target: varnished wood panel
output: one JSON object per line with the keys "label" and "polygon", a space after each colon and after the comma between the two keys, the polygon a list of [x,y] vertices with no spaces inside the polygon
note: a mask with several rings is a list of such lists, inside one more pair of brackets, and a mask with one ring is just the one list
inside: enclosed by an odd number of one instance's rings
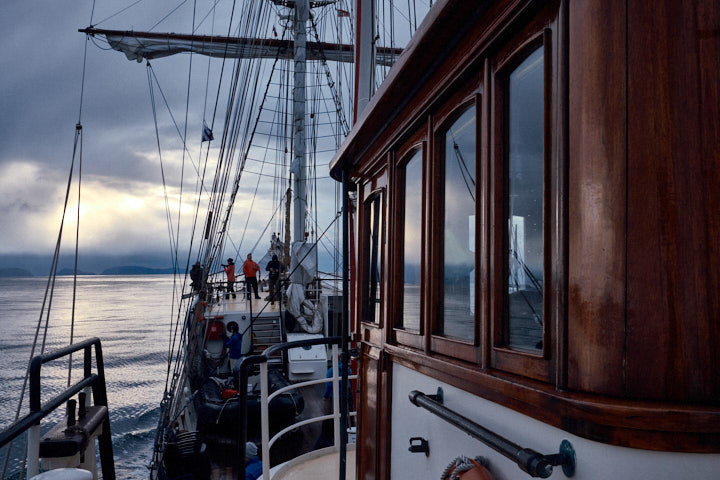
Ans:
{"label": "varnished wood panel", "polygon": [[621,0],[582,0],[569,3],[569,124],[568,281],[568,388],[613,395],[623,395],[625,391],[624,367],[625,307],[626,145],[626,105],[625,2]]}
{"label": "varnished wood panel", "polygon": [[379,387],[379,361],[377,357],[364,353],[360,368],[360,389],[357,408],[359,421],[357,461],[358,465],[358,479],[373,480],[377,478],[378,456],[376,441],[378,434],[379,410],[378,412],[380,398]]}
{"label": "varnished wood panel", "polygon": [[[476,361],[430,347],[432,329],[424,328],[425,350],[400,344],[389,330],[394,324],[387,314],[384,325],[364,325],[365,395],[361,400],[361,453],[359,478],[386,478],[390,455],[385,440],[391,421],[381,413],[389,406],[387,373],[383,373],[380,359],[388,359],[564,430],[597,441],[636,448],[692,452],[720,452],[720,277],[720,78],[720,14],[717,0],[698,0],[694,2],[607,0],[560,0],[563,32],[552,38],[567,39],[567,68],[558,69],[557,104],[553,106],[553,147],[559,163],[553,169],[552,197],[568,201],[554,205],[552,257],[552,315],[562,321],[567,297],[566,323],[554,324],[557,342],[543,375],[534,375],[528,358],[511,351],[514,365],[492,362],[489,322],[492,284],[503,283],[492,271],[482,275],[481,350]],[[338,165],[347,165],[354,180],[363,185],[387,165],[392,176],[392,152],[419,129],[427,129],[428,151],[433,151],[434,116],[473,75],[492,65],[492,58],[549,2],[513,0],[477,3],[451,0],[438,2],[432,14],[448,24],[432,26],[433,41],[417,40],[424,48],[409,51],[399,60],[419,60],[407,69],[394,67],[390,81],[339,155]],[[480,157],[491,163],[493,92],[482,96],[482,113],[489,123],[479,129],[488,146]],[[479,256],[489,265],[493,228],[483,233],[486,251]],[[427,294],[424,304],[428,313],[434,305]],[[487,205],[494,197],[486,192],[482,197]],[[489,67],[483,83],[491,85]],[[488,209],[485,225],[495,218]],[[567,190],[560,184],[567,171]],[[390,181],[388,200],[395,197]],[[445,28],[460,23],[463,29]],[[423,258],[430,266],[434,257]],[[493,175],[488,166],[482,174]]]}
{"label": "varnished wood panel", "polygon": [[635,397],[694,402],[720,402],[720,320],[718,271],[720,267],[720,105],[720,4],[716,1],[677,2],[670,0],[628,1],[628,254],[627,374],[628,394]]}

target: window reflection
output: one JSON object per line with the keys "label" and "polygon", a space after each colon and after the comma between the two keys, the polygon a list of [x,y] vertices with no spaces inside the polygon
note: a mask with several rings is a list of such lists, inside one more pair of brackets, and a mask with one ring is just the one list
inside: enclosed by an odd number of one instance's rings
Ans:
{"label": "window reflection", "polygon": [[382,236],[381,231],[383,223],[382,216],[382,195],[378,192],[366,202],[367,234],[367,271],[364,319],[367,322],[379,323],[380,318],[381,292],[381,281],[382,275],[381,260],[381,246]]}
{"label": "window reflection", "polygon": [[405,177],[404,200],[404,225],[403,236],[404,240],[403,255],[404,260],[403,269],[404,280],[403,285],[403,300],[402,327],[409,330],[419,331],[420,325],[421,236],[422,212],[422,151],[418,150],[405,165],[404,173]]}
{"label": "window reflection", "polygon": [[542,348],[543,316],[543,163],[544,93],[543,50],[541,46],[535,51],[510,74],[507,93],[508,111],[507,201],[506,278],[507,284],[506,308],[508,323],[508,344],[513,347],[533,350]]}
{"label": "window reflection", "polygon": [[470,340],[474,339],[475,267],[475,150],[475,111],[471,107],[461,115],[448,130],[445,135],[444,241],[443,246],[444,271],[443,296],[443,309],[441,333],[453,337]]}

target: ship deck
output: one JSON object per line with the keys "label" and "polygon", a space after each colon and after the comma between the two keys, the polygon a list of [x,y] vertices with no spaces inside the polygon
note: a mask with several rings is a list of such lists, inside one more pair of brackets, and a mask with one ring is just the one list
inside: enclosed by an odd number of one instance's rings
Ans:
{"label": "ship deck", "polygon": [[[312,423],[290,431],[277,440],[270,450],[270,465],[272,469],[292,461],[299,456],[308,459],[313,459],[314,468],[322,468],[321,472],[330,471],[332,465],[337,465],[337,460],[333,464],[327,448],[323,448],[325,444],[320,440],[322,435],[320,423]],[[211,464],[211,479],[220,480],[238,478],[237,451],[238,447],[236,443],[229,440],[220,444],[208,445],[207,453]],[[305,400],[305,407],[301,415],[295,419],[299,421],[328,414],[330,405],[321,399],[324,389],[324,385],[311,385],[299,389]],[[255,442],[260,451],[260,440],[259,435],[248,434],[248,440]],[[347,470],[354,470],[354,452],[351,460],[349,449],[347,464],[353,466]],[[322,475],[313,477],[286,477],[282,476],[276,478],[333,478]],[[315,452],[324,452],[321,459],[315,459]],[[302,471],[308,470],[303,466]]]}
{"label": "ship deck", "polygon": [[230,294],[230,298],[226,299],[221,295],[215,295],[211,304],[211,312],[214,314],[221,314],[227,312],[252,312],[254,315],[260,313],[267,313],[278,314],[282,311],[280,302],[276,302],[270,303],[269,292],[260,292],[260,299],[255,298],[247,299],[243,293],[237,292],[235,299]]}

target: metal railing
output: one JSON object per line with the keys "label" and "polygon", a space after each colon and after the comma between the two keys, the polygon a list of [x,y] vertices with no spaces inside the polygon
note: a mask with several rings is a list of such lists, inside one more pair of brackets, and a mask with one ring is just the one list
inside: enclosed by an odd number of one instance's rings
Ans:
{"label": "metal railing", "polygon": [[[9,443],[26,431],[28,432],[28,478],[39,474],[40,421],[69,400],[76,394],[86,389],[91,388],[95,405],[107,407],[107,399],[101,343],[99,338],[92,338],[43,355],[33,357],[30,363],[30,372],[29,413],[15,422],[0,434],[0,448]],[[84,372],[83,379],[68,387],[58,395],[41,405],[41,368],[43,364],[69,355],[80,350],[84,350]],[[115,480],[114,463],[111,436],[109,414],[102,423],[102,433],[98,438],[103,478],[107,480]],[[92,346],[95,346],[95,355],[97,374],[92,373]]]}
{"label": "metal railing", "polygon": [[418,391],[414,390],[409,393],[409,398],[412,404],[427,410],[483,443],[514,462],[524,471],[534,477],[548,478],[553,473],[553,466],[562,466],[565,476],[572,477],[575,471],[575,455],[572,446],[566,439],[562,441],[559,454],[544,455],[528,448],[523,448],[499,435],[473,422],[467,418],[449,409],[442,404],[442,394],[430,396]]}
{"label": "metal railing", "polygon": [[[245,459],[245,447],[247,440],[247,432],[244,424],[247,414],[247,400],[248,380],[251,370],[258,364],[260,369],[261,416],[261,433],[263,468],[263,478],[270,480],[270,448],[281,436],[290,431],[301,426],[330,419],[334,421],[334,445],[339,448],[339,454],[343,460],[346,452],[347,418],[355,413],[347,412],[347,393],[350,389],[339,386],[341,378],[347,383],[357,375],[347,375],[347,368],[340,369],[338,359],[338,346],[341,341],[341,337],[326,337],[278,344],[268,348],[263,354],[247,357],[242,361],[239,371],[240,413],[239,458]],[[314,345],[332,345],[332,365],[333,373],[331,377],[296,383],[277,390],[270,394],[268,390],[268,357],[277,352]],[[271,400],[285,392],[303,387],[332,381],[333,395],[333,413],[303,420],[283,429],[270,438],[269,413],[269,404]],[[244,480],[244,469],[241,469],[240,480]]]}

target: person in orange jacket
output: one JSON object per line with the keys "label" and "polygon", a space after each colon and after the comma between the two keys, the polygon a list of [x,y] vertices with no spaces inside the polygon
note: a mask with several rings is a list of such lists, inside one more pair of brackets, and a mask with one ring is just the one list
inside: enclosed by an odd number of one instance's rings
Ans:
{"label": "person in orange jacket", "polygon": [[247,298],[250,299],[251,297],[251,288],[254,290],[255,298],[260,299],[258,292],[258,280],[256,276],[260,269],[259,265],[252,260],[252,254],[248,254],[246,260],[243,264],[243,272],[245,276],[246,280],[247,290]]}
{"label": "person in orange jacket", "polygon": [[232,258],[229,258],[227,265],[222,264],[222,265],[227,276],[227,290],[225,296],[226,299],[228,299],[231,293],[233,298],[237,298],[234,289],[234,284],[236,279],[235,272],[235,265]]}

